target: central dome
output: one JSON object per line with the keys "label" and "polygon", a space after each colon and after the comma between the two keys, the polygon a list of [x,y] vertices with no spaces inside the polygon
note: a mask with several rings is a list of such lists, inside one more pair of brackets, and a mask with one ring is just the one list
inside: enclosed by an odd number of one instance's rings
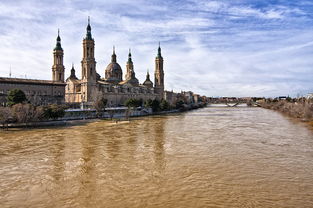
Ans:
{"label": "central dome", "polygon": [[114,83],[120,83],[118,82],[122,81],[122,73],[123,73],[121,68],[119,64],[115,62],[112,62],[106,67],[105,72],[105,77],[106,81]]}
{"label": "central dome", "polygon": [[113,52],[111,62],[106,68],[105,71],[105,80],[108,82],[114,83],[116,84],[122,81],[122,69],[118,63],[117,64],[115,50],[113,47]]}

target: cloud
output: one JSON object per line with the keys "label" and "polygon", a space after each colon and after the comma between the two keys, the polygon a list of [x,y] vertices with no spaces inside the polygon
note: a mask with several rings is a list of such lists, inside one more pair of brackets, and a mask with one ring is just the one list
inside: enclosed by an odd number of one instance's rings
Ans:
{"label": "cloud", "polygon": [[313,23],[311,19],[313,4],[309,1],[290,1],[284,0],[277,2],[267,0],[260,2],[247,0],[229,1],[186,0],[180,1],[168,1],[154,0],[150,1],[136,0],[95,1],[72,0],[41,1],[37,0],[21,1],[12,1],[0,2],[0,41],[0,76],[8,76],[11,65],[13,76],[20,77],[27,75],[28,78],[47,79],[51,78],[52,53],[58,28],[61,29],[62,46],[65,52],[66,77],[73,61],[78,75],[80,76],[80,63],[82,56],[82,40],[85,34],[87,16],[91,16],[92,33],[96,43],[96,50],[97,72],[104,77],[104,69],[110,61],[112,46],[116,44],[118,60],[125,72],[128,48],[132,49],[136,75],[140,81],[144,81],[147,68],[152,74],[154,69],[154,60],[156,53],[158,41],[161,41],[163,56],[165,60],[165,83],[168,90],[190,90],[210,96],[271,96],[304,94],[313,90],[310,77],[313,72],[312,50]]}

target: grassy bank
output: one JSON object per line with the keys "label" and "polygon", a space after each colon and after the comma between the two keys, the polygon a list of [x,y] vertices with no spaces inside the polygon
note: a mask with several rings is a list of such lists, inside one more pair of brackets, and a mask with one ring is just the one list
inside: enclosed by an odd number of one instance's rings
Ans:
{"label": "grassy bank", "polygon": [[268,99],[263,102],[260,103],[260,106],[264,108],[273,110],[278,111],[291,117],[299,119],[302,121],[309,122],[313,125],[313,99],[308,99],[302,98],[300,99],[294,99],[282,100]]}

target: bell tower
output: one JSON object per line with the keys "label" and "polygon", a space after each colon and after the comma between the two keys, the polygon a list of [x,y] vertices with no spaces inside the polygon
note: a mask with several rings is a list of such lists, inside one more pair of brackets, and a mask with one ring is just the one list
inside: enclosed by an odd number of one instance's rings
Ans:
{"label": "bell tower", "polygon": [[59,82],[64,82],[64,71],[63,58],[64,54],[63,50],[61,46],[61,39],[59,33],[59,29],[58,31],[58,35],[56,41],[56,45],[53,51],[54,63],[53,61],[52,72],[52,81]]}
{"label": "bell tower", "polygon": [[81,62],[82,66],[82,79],[85,79],[89,81],[96,81],[96,62],[94,56],[94,51],[95,43],[93,38],[92,38],[90,22],[90,18],[88,16],[88,21],[86,37],[83,40],[83,58]]}
{"label": "bell tower", "polygon": [[161,49],[160,44],[159,42],[158,52],[157,56],[155,60],[155,91],[158,95],[159,99],[161,99],[163,98],[164,90],[164,79],[163,62],[163,58],[161,54]]}
{"label": "bell tower", "polygon": [[128,60],[126,65],[126,69],[127,71],[125,77],[126,80],[128,80],[132,78],[132,74],[134,73],[134,68],[131,56],[131,51],[129,48]]}
{"label": "bell tower", "polygon": [[85,102],[91,102],[95,100],[95,98],[93,92],[95,92],[96,88],[96,81],[97,77],[96,68],[96,63],[95,59],[94,54],[95,43],[91,33],[90,19],[88,16],[88,21],[86,36],[83,40],[83,57],[81,62],[82,70],[82,74],[81,72],[82,78],[82,89],[81,87],[82,93],[82,101]]}

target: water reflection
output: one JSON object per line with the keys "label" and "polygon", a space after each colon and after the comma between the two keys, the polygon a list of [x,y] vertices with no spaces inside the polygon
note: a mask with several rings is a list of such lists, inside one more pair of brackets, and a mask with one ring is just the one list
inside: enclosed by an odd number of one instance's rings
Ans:
{"label": "water reflection", "polygon": [[155,169],[156,170],[157,170],[160,176],[164,170],[166,165],[165,158],[165,152],[164,148],[165,140],[165,131],[166,121],[167,121],[166,117],[162,117],[164,118],[159,119],[153,127],[154,133],[154,139],[153,137],[154,143],[154,161],[156,166]]}

